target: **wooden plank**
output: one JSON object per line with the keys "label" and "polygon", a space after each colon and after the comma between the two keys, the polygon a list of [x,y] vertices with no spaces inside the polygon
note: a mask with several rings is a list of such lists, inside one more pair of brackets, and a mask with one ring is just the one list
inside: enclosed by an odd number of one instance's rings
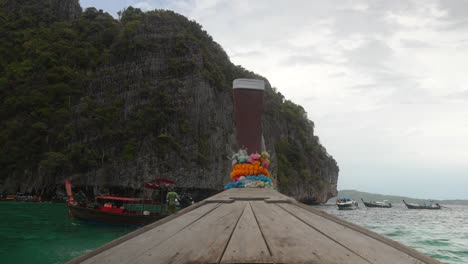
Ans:
{"label": "wooden plank", "polygon": [[141,264],[156,263],[319,263],[441,263],[416,251],[368,230],[297,202],[273,190],[246,188],[244,189],[231,189],[189,207],[164,219],[139,229],[69,262],[70,263],[137,263]]}
{"label": "wooden plank", "polygon": [[235,227],[248,202],[233,202],[235,203],[222,204],[205,217],[189,226],[155,247],[150,249],[138,258],[135,259],[128,263],[146,264],[151,263],[219,263]]}
{"label": "wooden plank", "polygon": [[269,199],[275,199],[273,198],[280,199],[289,199],[289,197],[278,192],[272,189],[264,188],[239,188],[237,189],[232,189],[231,193],[229,193],[230,198],[231,197],[263,197]]}
{"label": "wooden plank", "polygon": [[355,252],[372,263],[380,263],[385,264],[402,263],[400,264],[409,263],[423,263],[405,253],[372,238],[357,231],[344,226],[312,213],[292,204],[280,204],[279,206],[303,221],[313,228],[317,230],[321,233],[334,240]]}
{"label": "wooden plank", "polygon": [[207,204],[203,201],[200,201],[173,214],[155,222],[142,227],[132,232],[127,234],[99,247],[98,248],[87,253],[77,257],[67,262],[67,264],[72,264],[81,263],[116,246],[142,234],[166,223],[189,212]]}
{"label": "wooden plank", "polygon": [[378,234],[369,230],[359,226],[343,220],[335,216],[322,211],[300,203],[294,201],[294,205],[306,211],[311,212],[328,220],[337,223],[337,224],[359,232],[362,236],[366,236],[374,239],[393,248],[414,258],[423,263],[430,264],[440,264],[441,262],[423,254],[414,249],[413,249],[395,241]]}
{"label": "wooden plank", "polygon": [[285,201],[289,201],[292,199],[272,189],[258,188],[233,188],[220,193],[205,200],[207,202],[219,202],[221,201],[228,202],[231,200],[264,200],[271,199]]}
{"label": "wooden plank", "polygon": [[135,259],[164,241],[211,212],[220,205],[216,204],[206,204],[196,209],[186,213],[176,218],[171,221],[156,227],[122,243],[82,262],[88,264],[111,263],[130,263]]}
{"label": "wooden plank", "polygon": [[259,201],[251,202],[253,211],[258,221],[260,228],[271,251],[273,259],[275,263],[369,263],[364,259],[310,227],[274,203],[267,203]]}
{"label": "wooden plank", "polygon": [[240,219],[224,254],[220,263],[273,263],[268,247],[262,235],[249,203]]}

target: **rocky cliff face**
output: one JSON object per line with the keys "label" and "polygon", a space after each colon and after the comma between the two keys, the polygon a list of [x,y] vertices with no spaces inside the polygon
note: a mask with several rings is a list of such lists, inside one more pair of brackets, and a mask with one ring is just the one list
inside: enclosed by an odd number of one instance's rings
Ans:
{"label": "rocky cliff face", "polygon": [[272,155],[272,169],[278,179],[280,191],[297,199],[302,202],[312,204],[325,202],[331,197],[337,196],[337,185],[339,169],[335,160],[329,155],[324,147],[320,143],[318,137],[314,135],[314,123],[307,119],[307,115],[303,108],[291,102],[284,99],[282,95],[267,88],[267,94],[265,100],[265,116],[263,122],[264,134],[266,145],[270,147]]}
{"label": "rocky cliff face", "polygon": [[24,19],[26,14],[31,14],[35,20],[39,20],[43,22],[49,23],[57,21],[76,19],[80,17],[82,13],[82,9],[79,3],[79,0],[41,0],[37,1],[23,0],[1,0],[1,8],[5,10],[8,13],[17,15],[17,19]]}
{"label": "rocky cliff face", "polygon": [[[228,181],[231,168],[229,157],[237,150],[233,117],[232,80],[236,78],[264,78],[237,66],[233,65],[224,51],[198,24],[170,11],[156,11],[143,13],[137,9],[128,8],[123,14],[121,20],[110,28],[118,28],[108,40],[108,47],[105,51],[105,62],[82,71],[86,79],[76,100],[69,99],[70,118],[64,126],[67,140],[65,149],[56,152],[61,163],[52,170],[44,170],[45,165],[50,166],[50,152],[47,152],[48,161],[30,165],[31,170],[21,172],[17,170],[3,177],[2,189],[9,191],[32,191],[61,189],[64,178],[71,178],[73,183],[96,193],[120,190],[141,192],[143,182],[156,178],[167,178],[175,181],[179,187],[196,191],[213,192],[220,191]],[[336,193],[338,167],[335,161],[320,144],[313,130],[313,123],[308,120],[303,108],[284,99],[282,95],[271,88],[267,81],[263,126],[266,146],[272,157],[272,173],[278,180],[281,191],[301,201],[311,203],[325,202]],[[69,20],[77,17],[77,1],[47,0]],[[105,14],[88,10],[81,18],[97,19]]]}
{"label": "rocky cliff face", "polygon": [[61,20],[65,20],[76,19],[80,17],[82,12],[82,9],[79,3],[79,0],[65,0],[67,1],[59,0],[48,0],[47,2],[53,10],[53,13]]}

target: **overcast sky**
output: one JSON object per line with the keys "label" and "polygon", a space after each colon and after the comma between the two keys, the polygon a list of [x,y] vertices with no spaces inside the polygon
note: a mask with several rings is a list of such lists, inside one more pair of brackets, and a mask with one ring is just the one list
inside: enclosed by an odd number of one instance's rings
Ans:
{"label": "overcast sky", "polygon": [[258,0],[132,0],[80,0],[83,7],[94,6],[116,16],[116,12],[130,5],[144,10],[159,9],[170,9],[197,21],[226,51],[233,62],[266,77],[285,97],[303,106],[316,126],[316,133],[328,151],[337,161],[340,167],[338,189],[354,189],[368,192],[426,198],[443,199],[468,198],[468,1],[460,0],[381,1],[375,0],[364,1]]}

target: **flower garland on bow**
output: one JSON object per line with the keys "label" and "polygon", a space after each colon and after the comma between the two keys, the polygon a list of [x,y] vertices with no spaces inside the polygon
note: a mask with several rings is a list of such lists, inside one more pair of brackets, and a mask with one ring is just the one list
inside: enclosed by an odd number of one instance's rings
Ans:
{"label": "flower garland on bow", "polygon": [[230,173],[231,182],[226,185],[224,189],[237,188],[273,188],[273,183],[269,173],[268,169],[270,162],[269,158],[269,154],[265,151],[260,154],[256,153],[248,155],[246,149],[242,149],[237,153],[232,156],[232,164],[233,168],[231,174]]}

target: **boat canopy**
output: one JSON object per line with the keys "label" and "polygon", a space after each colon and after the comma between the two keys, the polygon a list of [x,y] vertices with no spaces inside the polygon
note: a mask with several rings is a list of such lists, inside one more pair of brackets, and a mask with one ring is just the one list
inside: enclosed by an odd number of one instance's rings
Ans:
{"label": "boat canopy", "polygon": [[167,188],[173,186],[175,183],[173,181],[165,179],[155,179],[145,183],[144,186],[147,188],[154,189]]}
{"label": "boat canopy", "polygon": [[94,198],[98,199],[109,200],[115,201],[130,202],[135,203],[139,203],[143,201],[143,199],[139,198],[132,198],[124,197],[106,196],[97,196]]}

